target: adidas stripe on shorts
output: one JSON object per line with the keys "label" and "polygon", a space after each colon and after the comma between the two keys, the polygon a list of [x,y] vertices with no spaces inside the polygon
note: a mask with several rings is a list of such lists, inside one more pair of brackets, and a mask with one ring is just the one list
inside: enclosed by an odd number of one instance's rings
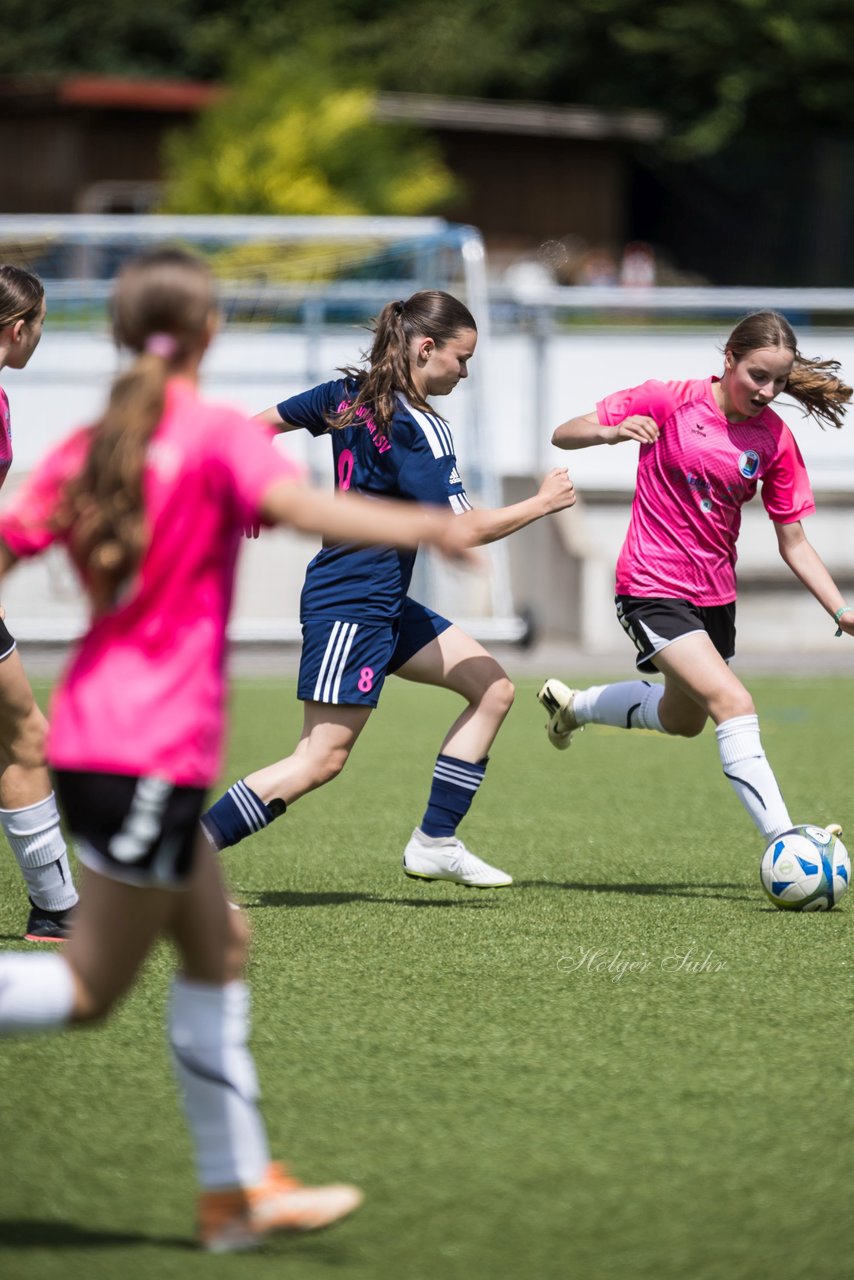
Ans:
{"label": "adidas stripe on shorts", "polygon": [[299,700],[342,705],[376,706],[386,677],[393,673],[452,624],[449,620],[408,597],[397,625],[328,618],[308,618],[303,620],[303,643],[297,694]]}

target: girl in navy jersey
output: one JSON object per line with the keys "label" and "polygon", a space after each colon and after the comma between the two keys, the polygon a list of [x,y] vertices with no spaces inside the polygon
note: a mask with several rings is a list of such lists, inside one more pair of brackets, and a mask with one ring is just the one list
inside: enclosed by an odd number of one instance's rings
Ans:
{"label": "girl in navy jersey", "polygon": [[552,443],[567,449],[632,440],[640,443],[638,475],[628,534],[617,564],[616,603],[619,620],[638,650],[638,670],[663,673],[663,685],[640,680],[577,691],[554,679],[547,680],[537,696],[549,714],[548,737],[557,748],[567,748],[575,730],[590,722],[694,737],[712,719],[724,772],[766,843],[793,825],[761,744],[757,715],[750,694],[728,666],[735,650],[736,544],[743,504],[755,496],[760,480],[762,501],[774,525],[782,559],[838,625],[837,634],[854,635],[854,607],[848,607],[822,561],[807,539],[800,521],[815,510],[807,473],[793,435],[769,404],[784,391],[820,421],[839,427],[852,391],[838,378],[839,362],[802,357],[789,322],[770,310],[746,316],[727,339],[722,377],[678,383],[653,382],[603,398],[595,410],[558,426]]}
{"label": "girl in navy jersey", "polygon": [[230,408],[207,403],[198,394],[199,367],[217,326],[213,281],[203,263],[179,251],[157,251],[125,266],[113,300],[115,338],[135,356],[115,381],[101,421],[76,431],[45,458],[0,520],[0,572],[58,542],[66,547],[92,602],[92,619],[53,696],[48,755],[85,874],[72,936],[62,954],[0,954],[0,1034],[84,1025],[105,1017],[128,990],[158,937],[171,939],[181,963],[171,987],[169,1043],[195,1145],[200,1186],[199,1240],[214,1251],[248,1248],[276,1230],[307,1230],[330,1224],[356,1208],[362,1195],[352,1186],[304,1187],[270,1159],[249,1038],[248,992],[242,977],[249,937],[241,912],[229,910],[218,863],[197,827],[206,789],[219,770],[225,711],[225,633],[242,530],[256,519],[340,538],[377,539],[415,548],[422,539],[457,554],[468,541],[451,516],[411,504],[381,504],[304,489],[297,468],[272,446],[267,433]]}
{"label": "girl in navy jersey", "polygon": [[[304,705],[303,732],[293,754],[236,782],[202,818],[214,847],[222,849],[261,829],[303,795],[338,775],[378,701],[387,674],[455,691],[467,704],[445,736],[435,765],[427,809],[403,851],[403,870],[411,877],[486,888],[510,885],[512,878],[469,852],[455,833],[484,778],[489,750],[513,701],[514,688],[499,664],[480,644],[447,619],[407,596],[415,555],[339,543],[325,546],[309,566],[300,605],[304,642],[297,692]],[[331,439],[337,488],[430,503],[454,511],[477,544],[492,542],[574,502],[574,489],[565,469],[551,471],[535,496],[508,508],[473,511],[458,471],[450,427],[429,403],[431,397],[449,394],[465,376],[477,342],[476,323],[465,306],[446,292],[424,291],[385,306],[377,318],[367,368],[343,370],[344,376],[284,401],[259,416],[283,432],[302,428]]]}
{"label": "girl in navy jersey", "polygon": [[[77,900],[55,800],[44,760],[45,718],[36,704],[13,637],[6,627],[0,611],[0,822],[27,885],[30,907],[24,938],[33,942],[64,942],[70,934],[71,909]],[[21,370],[27,365],[40,340],[46,312],[43,284],[33,273],[11,264],[0,266],[0,367]],[[0,386],[0,486],[5,479],[12,461],[12,436],[8,397]]]}

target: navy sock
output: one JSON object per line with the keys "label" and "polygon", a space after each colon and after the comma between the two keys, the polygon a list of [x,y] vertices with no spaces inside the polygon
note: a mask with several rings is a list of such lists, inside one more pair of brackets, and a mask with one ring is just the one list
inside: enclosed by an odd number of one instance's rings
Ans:
{"label": "navy sock", "polygon": [[421,829],[425,835],[432,837],[449,837],[454,835],[459,824],[468,811],[484,776],[488,757],[476,764],[441,754],[437,758],[427,808],[421,823]]}
{"label": "navy sock", "polygon": [[244,781],[240,780],[231,786],[201,817],[201,824],[214,847],[219,850],[235,845],[247,836],[261,830],[286,811],[286,803],[280,799],[273,799],[268,806]]}

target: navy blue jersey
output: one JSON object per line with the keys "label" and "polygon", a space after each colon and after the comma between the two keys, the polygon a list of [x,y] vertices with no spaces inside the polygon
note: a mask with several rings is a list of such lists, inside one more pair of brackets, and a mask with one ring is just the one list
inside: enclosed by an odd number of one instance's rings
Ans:
{"label": "navy blue jersey", "polygon": [[[457,515],[471,509],[457,468],[452,435],[446,423],[436,415],[413,408],[401,394],[388,434],[380,432],[367,409],[358,425],[329,430],[330,417],[356,399],[357,385],[353,380],[342,378],[316,387],[279,403],[277,409],[284,422],[306,428],[315,436],[327,433],[332,443],[336,489],[450,507]],[[383,622],[397,621],[403,609],[417,553],[382,547],[367,548],[338,544],[325,546],[308,566],[301,604],[301,616]]]}

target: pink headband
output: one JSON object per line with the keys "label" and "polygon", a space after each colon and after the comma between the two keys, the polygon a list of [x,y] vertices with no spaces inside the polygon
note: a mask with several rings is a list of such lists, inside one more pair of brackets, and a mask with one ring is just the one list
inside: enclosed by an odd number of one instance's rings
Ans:
{"label": "pink headband", "polygon": [[149,335],[144,344],[144,351],[162,358],[167,361],[173,359],[178,352],[179,346],[177,339],[173,336],[164,332],[156,332]]}

